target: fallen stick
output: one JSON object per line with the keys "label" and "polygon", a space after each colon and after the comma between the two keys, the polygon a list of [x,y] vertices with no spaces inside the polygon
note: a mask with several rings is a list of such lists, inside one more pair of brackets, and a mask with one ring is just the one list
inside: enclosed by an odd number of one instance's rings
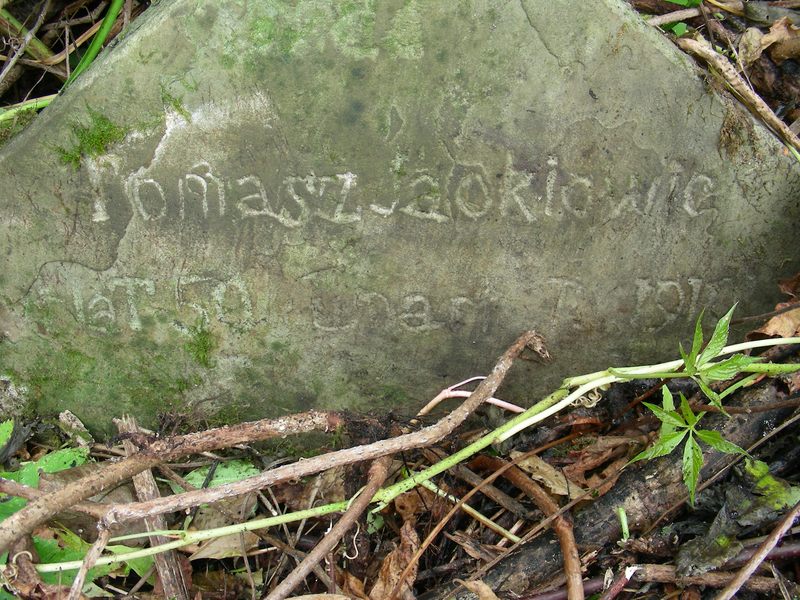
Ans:
{"label": "fallen stick", "polygon": [[751,111],[760,117],[767,126],[783,139],[784,143],[800,151],[800,138],[796,135],[749,86],[727,59],[715,51],[711,44],[700,35],[699,39],[681,38],[676,41],[679,47],[703,59],[712,67],[717,70],[733,91]]}
{"label": "fallen stick", "polygon": [[729,600],[734,597],[741,587],[746,584],[756,570],[763,562],[769,553],[777,544],[791,527],[800,514],[800,501],[787,514],[765,540],[745,565],[726,586],[714,600]]}
{"label": "fallen stick", "polygon": [[99,465],[96,471],[55,491],[41,495],[19,511],[0,522],[0,553],[8,549],[15,540],[33,531],[36,526],[78,503],[99,493],[103,490],[161,463],[170,461],[184,456],[244,443],[315,430],[334,430],[343,423],[341,417],[335,413],[312,411],[295,415],[240,424],[154,441],[128,458]]}
{"label": "fallen stick", "polygon": [[527,347],[531,347],[542,357],[545,352],[542,339],[535,331],[528,331],[519,337],[498,360],[490,375],[483,379],[469,397],[458,407],[433,425],[418,431],[393,438],[313,457],[276,468],[246,479],[208,489],[197,490],[150,501],[111,506],[105,519],[108,525],[140,519],[149,516],[182,510],[251,492],[280,482],[303,477],[329,469],[434,444],[451,433],[486,400],[494,394],[518,355]]}
{"label": "fallen stick", "polygon": [[391,457],[387,455],[373,462],[368,471],[368,480],[367,484],[358,497],[351,502],[350,506],[336,524],[293,571],[271,592],[266,596],[266,600],[285,600],[313,569],[339,542],[344,535],[353,525],[369,505],[373,496],[381,486],[386,479],[391,462]]}
{"label": "fallen stick", "polygon": [[[174,600],[189,600],[188,588],[175,551],[168,551],[154,555],[154,561],[160,580],[164,596]],[[138,500],[146,500],[161,497],[153,474],[150,470],[146,470],[133,476],[133,482]],[[121,419],[115,421],[121,434],[131,434],[138,433],[139,429],[134,418],[130,416],[125,416]],[[160,531],[168,528],[166,519],[161,515],[143,520],[148,531]],[[135,454],[136,448],[131,441],[125,440],[122,444],[129,456]],[[168,541],[164,536],[153,535],[149,538],[150,544],[154,546]],[[106,533],[109,529],[100,529]]]}

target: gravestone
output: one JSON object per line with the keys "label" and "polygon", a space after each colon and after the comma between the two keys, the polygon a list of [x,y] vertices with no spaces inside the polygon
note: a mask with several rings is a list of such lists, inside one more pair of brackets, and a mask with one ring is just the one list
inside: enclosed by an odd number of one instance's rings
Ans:
{"label": "gravestone", "polygon": [[702,308],[717,316],[738,299],[741,313],[761,312],[775,302],[774,281],[798,269],[796,242],[800,169],[777,142],[740,107],[717,96],[697,74],[691,62],[617,0],[576,4],[568,0],[263,1],[161,0],[26,131],[0,150],[1,371],[42,412],[68,407],[94,427],[106,427],[111,417],[127,411],[152,422],[155,412],[193,408],[201,414],[236,419],[321,407],[414,411],[442,387],[489,370],[498,354],[524,329],[534,328],[546,336],[553,364],[517,367],[502,397],[531,403],[567,376],[609,366],[671,358]]}

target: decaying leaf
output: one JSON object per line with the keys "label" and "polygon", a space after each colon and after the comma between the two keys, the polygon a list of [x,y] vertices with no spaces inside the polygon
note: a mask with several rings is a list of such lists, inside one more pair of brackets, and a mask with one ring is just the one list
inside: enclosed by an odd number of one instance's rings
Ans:
{"label": "decaying leaf", "polygon": [[771,27],[769,33],[764,36],[764,41],[768,42],[764,47],[769,47],[769,54],[771,59],[778,64],[786,60],[800,56],[800,28],[796,27],[786,16],[776,21]]}
{"label": "decaying leaf", "polygon": [[496,559],[500,551],[495,548],[480,543],[473,537],[457,531],[452,533],[445,532],[445,537],[460,545],[469,556],[484,563],[488,563]]}
{"label": "decaying leaf", "polygon": [[780,281],[778,283],[779,290],[793,299],[800,296],[800,272],[791,277]]}
{"label": "decaying leaf", "polygon": [[[382,600],[388,597],[400,581],[400,577],[419,546],[419,538],[411,521],[406,521],[400,531],[400,545],[390,552],[382,562],[378,579],[370,591],[369,596],[370,600]],[[405,600],[414,599],[412,586],[416,578],[418,567],[415,563],[410,570],[407,577],[400,587],[400,593],[395,597]]]}
{"label": "decaying leaf", "polygon": [[[536,455],[532,455],[516,463],[518,466],[525,471],[536,481],[542,484],[553,494],[560,496],[569,496],[571,500],[580,497],[585,491],[578,484],[567,480],[567,477],[560,471]],[[510,456],[515,459],[524,453],[517,451],[511,451]]]}
{"label": "decaying leaf", "polygon": [[255,534],[246,530],[243,534],[232,534],[212,539],[202,544],[199,549],[190,556],[188,560],[211,559],[220,559],[234,557],[241,557],[243,553],[258,547],[259,537]]}
{"label": "decaying leaf", "polygon": [[414,489],[399,496],[395,499],[394,504],[395,509],[405,523],[409,521],[416,522],[417,515],[430,512],[437,499],[435,495],[429,490],[420,487]]}
{"label": "decaying leaf", "polygon": [[742,35],[738,44],[738,57],[743,66],[748,66],[757,61],[765,50],[769,49],[770,58],[775,62],[779,63],[789,58],[794,58],[800,55],[800,30],[788,18],[784,17],[775,21],[772,25],[769,32],[765,34],[755,27],[748,28]]}
{"label": "decaying leaf", "polygon": [[628,459],[628,452],[632,446],[642,444],[642,440],[638,438],[619,436],[602,436],[576,453],[576,461],[563,469],[568,480],[577,482],[586,488],[593,488],[598,495],[603,495],[612,487]]}
{"label": "decaying leaf", "polygon": [[[796,308],[783,312],[774,316],[762,327],[747,334],[746,339],[750,340],[767,338],[772,337],[793,337],[800,329],[800,304]],[[776,310],[779,311],[791,306],[796,303],[781,303],[776,306]]]}
{"label": "decaying leaf", "polygon": [[744,66],[748,66],[758,60],[766,47],[763,42],[764,35],[761,30],[755,27],[750,27],[741,35],[738,45],[738,55],[739,59]]}
{"label": "decaying leaf", "polygon": [[363,581],[348,571],[343,572],[343,580],[341,585],[342,591],[348,598],[360,600],[370,600],[368,595],[366,593]]}

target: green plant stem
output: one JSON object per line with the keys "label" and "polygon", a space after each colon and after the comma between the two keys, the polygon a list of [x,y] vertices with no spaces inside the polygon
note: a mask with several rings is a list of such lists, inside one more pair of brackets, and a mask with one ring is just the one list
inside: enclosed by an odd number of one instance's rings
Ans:
{"label": "green plant stem", "polygon": [[[653,365],[634,367],[625,367],[609,369],[566,379],[563,385],[570,388],[589,382],[610,374],[612,370],[621,377],[632,378],[638,375],[647,375],[654,377],[660,374],[673,372],[684,365],[683,360],[680,359]],[[776,338],[752,341],[728,346],[722,349],[716,357],[761,347],[800,343],[800,337],[789,337],[787,338]]]}
{"label": "green plant stem", "polygon": [[[23,38],[29,34],[28,29],[11,14],[7,10],[0,8],[0,29],[7,36]],[[36,36],[32,36],[25,49],[25,53],[29,54],[34,60],[42,61],[50,58],[54,56],[53,52],[42,42]]]}
{"label": "green plant stem", "polygon": [[[551,413],[547,410],[555,405],[567,395],[568,391],[563,386],[535,405],[498,428],[452,455],[408,478],[381,490],[374,497],[379,503],[378,508],[373,509],[373,513],[381,509],[398,496],[412,489],[418,484],[431,478],[447,470],[456,464],[465,460],[495,442],[511,436],[506,433],[527,421],[533,423],[543,419]],[[547,415],[536,419],[539,413]]]}
{"label": "green plant stem", "polygon": [[[101,557],[96,561],[95,566],[109,565],[154,555],[158,553],[215,538],[274,526],[299,520],[317,517],[332,513],[345,511],[349,502],[344,501],[301,511],[212,529],[193,531],[172,530],[159,532],[169,536],[179,535],[180,539],[153,547],[121,554]],[[83,561],[78,560],[58,563],[52,563],[37,565],[37,570],[44,573],[79,569]],[[141,535],[151,536],[153,532],[147,532]],[[125,539],[130,539],[136,536],[121,536]]]}
{"label": "green plant stem", "polygon": [[[383,508],[396,497],[439,474],[497,441],[505,440],[533,424],[543,420],[567,407],[583,395],[595,389],[641,375],[667,374],[683,366],[683,360],[676,360],[665,363],[639,367],[611,369],[564,380],[561,387],[533,406],[483,437],[430,467],[376,493],[372,500],[378,504],[373,513]],[[127,560],[149,556],[168,550],[219,537],[325,515],[346,510],[349,502],[345,501],[321,506],[306,510],[219,528],[189,532],[177,531],[161,531],[162,535],[169,536],[180,535],[180,539],[157,546],[124,554],[102,557],[95,564],[102,565],[116,564]],[[760,340],[724,347],[717,356],[760,347],[800,343],[800,337]],[[74,570],[80,568],[82,561],[36,565],[39,572],[56,572],[62,570]],[[135,535],[116,537],[115,541],[135,538]],[[611,374],[611,370],[624,376]],[[140,535],[153,535],[152,531]],[[568,391],[577,385],[577,390]]]}
{"label": "green plant stem", "polygon": [[58,95],[56,94],[30,100],[13,105],[0,112],[0,122],[12,119],[19,113],[28,110],[38,110],[44,108],[49,105],[52,100]]}
{"label": "green plant stem", "polygon": [[65,88],[73,82],[94,60],[99,53],[107,39],[112,27],[124,4],[124,0],[112,0],[100,27],[94,36],[90,45],[78,64],[65,83],[63,87]]}

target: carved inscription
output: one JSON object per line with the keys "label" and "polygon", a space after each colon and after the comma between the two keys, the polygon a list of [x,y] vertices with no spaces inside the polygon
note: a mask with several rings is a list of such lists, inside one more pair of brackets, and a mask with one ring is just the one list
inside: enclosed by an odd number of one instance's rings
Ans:
{"label": "carved inscription", "polygon": [[[371,216],[415,219],[429,223],[444,224],[459,220],[476,221],[499,218],[526,226],[545,221],[582,221],[618,219],[628,216],[649,216],[664,208],[665,199],[678,199],[674,210],[688,218],[715,218],[717,213],[715,187],[711,178],[701,174],[686,175],[677,167],[646,181],[631,175],[625,190],[617,194],[609,180],[600,181],[562,169],[558,156],[550,155],[528,172],[515,167],[514,158],[510,153],[501,172],[491,172],[482,164],[456,163],[447,171],[428,169],[412,169],[393,185],[386,198],[374,198],[362,189],[360,175],[350,170],[321,175],[312,173],[279,176],[277,181],[253,172],[224,177],[208,160],[198,160],[183,174],[171,181],[140,169],[124,178],[124,189],[135,216],[146,224],[166,223],[173,220],[200,219],[259,220],[289,229],[301,228],[313,220],[321,220],[340,225],[356,225]],[[106,214],[104,205],[95,206],[96,214]],[[392,169],[399,169],[393,160]]]}
{"label": "carved inscription", "polygon": [[[248,283],[241,275],[219,278],[202,275],[187,275],[159,280],[126,276],[111,276],[87,282],[75,277],[64,277],[59,276],[34,286],[34,304],[41,309],[54,304],[69,312],[79,324],[99,332],[112,333],[122,328],[137,331],[145,330],[156,315],[169,316],[168,325],[186,334],[197,322],[216,323],[238,332],[248,331],[258,323],[277,315],[269,306],[257,305]],[[397,295],[358,290],[351,294],[317,290],[311,285],[308,305],[297,313],[296,323],[304,322],[318,331],[330,334],[378,328],[415,333],[446,331],[457,333],[462,330],[485,333],[496,311],[497,299],[483,293],[479,299],[460,295],[444,298],[419,290]],[[628,327],[651,334],[670,326],[688,325],[702,307],[715,305],[718,291],[731,283],[725,280],[709,282],[697,277],[671,279],[636,278],[629,285],[617,290],[620,314],[631,313]],[[573,277],[551,277],[539,283],[540,295],[535,302],[542,312],[529,317],[551,323],[557,323],[579,332],[611,332],[620,329],[620,324],[598,322],[594,311],[601,293]],[[284,306],[289,302],[277,291],[274,306]]]}
{"label": "carved inscription", "polygon": [[171,321],[171,325],[180,331],[188,333],[189,327],[199,321],[204,323],[217,322],[242,332],[253,327],[254,321],[253,299],[245,282],[238,275],[224,280],[201,276],[184,276],[161,280],[145,278],[112,276],[85,282],[74,276],[68,277],[54,277],[36,287],[34,303],[40,309],[54,304],[68,311],[79,324],[100,332],[110,333],[121,328],[139,331],[144,329],[143,314],[153,315],[159,311],[158,302],[164,298],[174,298],[165,308],[179,317]]}

